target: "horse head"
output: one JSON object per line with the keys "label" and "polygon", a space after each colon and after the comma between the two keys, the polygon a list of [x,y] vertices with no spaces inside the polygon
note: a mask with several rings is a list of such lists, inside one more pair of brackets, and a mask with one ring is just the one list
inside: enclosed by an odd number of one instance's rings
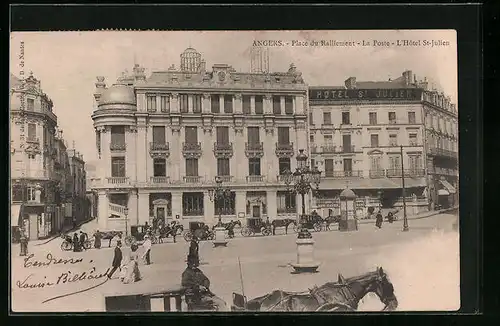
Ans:
{"label": "horse head", "polygon": [[394,286],[390,281],[387,274],[385,272],[382,267],[378,267],[374,274],[375,276],[370,286],[370,292],[374,292],[379,298],[381,302],[385,304],[384,311],[391,311],[396,309],[398,305],[397,299],[394,293]]}

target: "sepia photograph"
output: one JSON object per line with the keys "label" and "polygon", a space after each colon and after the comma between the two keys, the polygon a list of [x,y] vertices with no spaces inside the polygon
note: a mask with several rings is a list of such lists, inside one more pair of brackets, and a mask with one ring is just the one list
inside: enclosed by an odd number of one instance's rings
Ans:
{"label": "sepia photograph", "polygon": [[10,53],[10,299],[12,312],[201,312],[250,313],[267,312],[377,312],[456,311],[460,309],[459,196],[459,165],[457,33],[451,30],[112,31],[10,32]]}

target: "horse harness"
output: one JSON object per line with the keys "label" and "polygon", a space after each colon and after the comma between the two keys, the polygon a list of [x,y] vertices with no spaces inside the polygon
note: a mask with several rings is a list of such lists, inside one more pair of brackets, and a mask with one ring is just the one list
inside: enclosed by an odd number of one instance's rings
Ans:
{"label": "horse harness", "polygon": [[[325,291],[315,286],[307,291],[290,293],[284,296],[282,291],[280,291],[281,297],[277,303],[266,309],[268,312],[286,300],[296,295],[309,295],[317,301],[319,307],[318,310],[327,305],[332,303],[321,293]],[[349,286],[345,285],[339,285],[340,292],[343,298],[347,299],[347,303],[334,302],[335,304],[352,310],[352,307],[356,305],[354,301],[355,297],[350,290]]]}

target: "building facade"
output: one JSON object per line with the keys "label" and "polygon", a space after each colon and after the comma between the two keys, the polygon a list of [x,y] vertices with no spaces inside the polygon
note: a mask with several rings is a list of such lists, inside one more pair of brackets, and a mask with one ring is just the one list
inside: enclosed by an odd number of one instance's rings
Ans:
{"label": "building facade", "polygon": [[11,175],[11,219],[12,235],[14,240],[19,237],[19,230],[23,230],[30,240],[44,238],[57,233],[62,230],[64,222],[64,198],[66,191],[71,194],[71,189],[66,188],[66,179],[69,172],[69,166],[65,160],[66,150],[62,135],[57,126],[57,117],[53,112],[53,102],[42,90],[40,81],[31,74],[27,79],[21,80],[13,75],[10,76],[10,87]]}
{"label": "building facade", "polygon": [[85,162],[82,154],[75,150],[73,145],[73,149],[67,151],[70,164],[71,192],[71,214],[78,222],[87,220],[91,217],[90,204],[86,194],[86,183],[87,179],[86,177]]}
{"label": "building facade", "polygon": [[[92,188],[98,195],[98,224],[101,229],[124,229],[126,225],[143,224],[155,217],[166,220],[177,219],[186,226],[191,222],[215,223],[219,214],[225,220],[254,217],[268,217],[272,219],[288,217],[295,218],[300,199],[288,193],[279,173],[296,168],[294,157],[300,149],[307,149],[307,90],[300,73],[292,63],[286,73],[240,73],[227,64],[215,64],[208,70],[205,62],[196,50],[188,48],[181,55],[180,69],[171,66],[168,70],[153,72],[147,79],[143,68],[136,64],[131,76],[124,75],[113,85],[107,88],[103,77],[97,77],[95,97],[95,110],[92,117],[96,131],[99,178],[93,180]],[[214,186],[216,175],[223,179],[223,185],[232,191],[228,200],[212,203],[208,190]]]}
{"label": "building facade", "polygon": [[[413,214],[433,208],[432,203],[438,202],[438,193],[454,192],[454,188],[445,191],[441,188],[448,184],[439,173],[446,171],[458,175],[457,160],[457,137],[456,108],[444,100],[444,95],[428,90],[426,82],[417,82],[411,71],[404,71],[402,76],[394,80],[379,82],[357,82],[355,77],[347,78],[344,86],[324,87],[309,87],[309,102],[308,133],[312,165],[316,165],[323,173],[318,198],[313,200],[312,206],[324,215],[338,214],[339,204],[338,196],[345,187],[351,188],[358,197],[356,203],[358,216],[366,217],[369,211],[380,208],[401,208],[403,204],[402,192],[403,172],[405,177],[405,196],[408,214]],[[433,103],[443,103],[449,110],[445,110]],[[457,181],[451,178],[450,182]]]}

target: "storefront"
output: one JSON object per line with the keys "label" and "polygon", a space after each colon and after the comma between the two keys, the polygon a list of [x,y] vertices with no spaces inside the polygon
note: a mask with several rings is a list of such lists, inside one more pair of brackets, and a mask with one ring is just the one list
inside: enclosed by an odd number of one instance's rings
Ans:
{"label": "storefront", "polygon": [[20,204],[11,204],[11,238],[13,243],[19,243],[20,239],[21,231],[21,227],[23,226],[21,218],[22,210],[22,205]]}
{"label": "storefront", "polygon": [[443,177],[439,180],[438,197],[438,204],[440,208],[448,208],[452,207],[456,204],[455,202],[455,198],[456,188],[452,185]]}

